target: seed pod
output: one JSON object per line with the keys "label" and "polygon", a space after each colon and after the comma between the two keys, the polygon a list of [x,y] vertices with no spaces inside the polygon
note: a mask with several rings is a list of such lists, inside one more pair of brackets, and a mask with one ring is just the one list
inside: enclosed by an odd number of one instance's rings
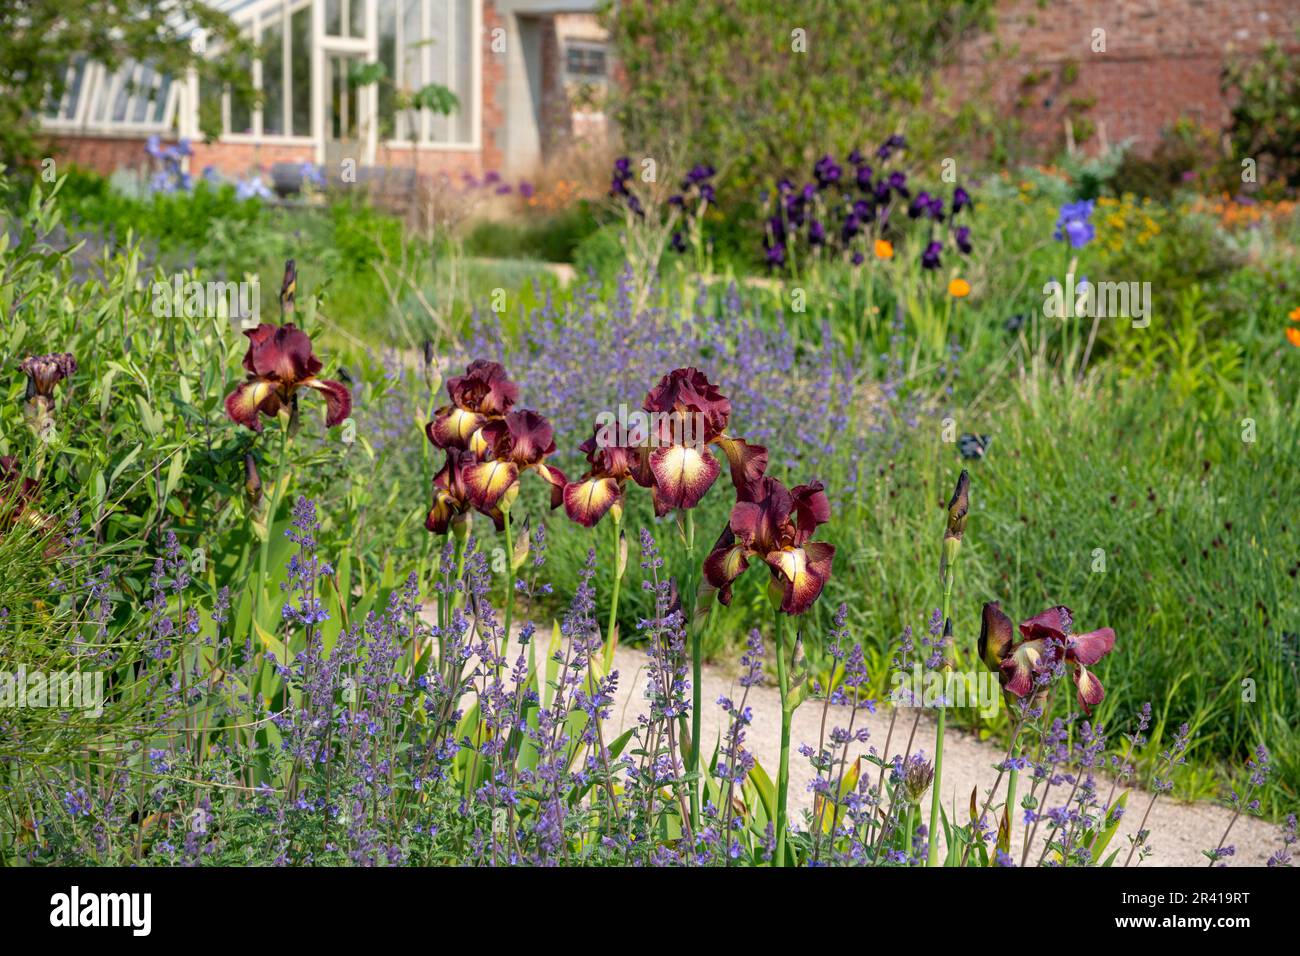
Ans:
{"label": "seed pod", "polygon": [[285,263],[285,269],[279,298],[282,320],[290,318],[293,314],[295,309],[296,283],[296,263],[294,259],[288,259]]}
{"label": "seed pod", "polygon": [[246,500],[250,506],[255,508],[262,500],[262,485],[254,457],[250,452],[245,457],[245,481],[244,488]]}

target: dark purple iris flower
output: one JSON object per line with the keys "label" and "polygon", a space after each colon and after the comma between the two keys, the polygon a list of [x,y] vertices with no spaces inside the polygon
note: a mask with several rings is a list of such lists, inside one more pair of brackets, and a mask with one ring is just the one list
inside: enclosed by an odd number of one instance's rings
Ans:
{"label": "dark purple iris flower", "polygon": [[824,156],[814,165],[814,175],[819,185],[823,188],[833,185],[840,180],[842,173],[841,168],[829,154]]}
{"label": "dark purple iris flower", "polygon": [[680,207],[684,206],[684,197],[680,194],[673,194],[668,199],[668,203],[673,206]]}
{"label": "dark purple iris flower", "polygon": [[710,164],[696,164],[688,173],[682,183],[682,188],[687,189],[692,185],[704,183],[715,175],[716,171]]}
{"label": "dark purple iris flower", "polygon": [[681,231],[676,231],[671,236],[670,245],[673,251],[681,253],[686,252],[687,246]]}
{"label": "dark purple iris flower", "polygon": [[715,202],[716,195],[714,188],[711,184],[705,183],[699,187],[700,198],[709,203]]}
{"label": "dark purple iris flower", "polygon": [[844,241],[848,241],[858,234],[862,225],[855,214],[850,214],[845,220],[842,226],[841,235]]}
{"label": "dark purple iris flower", "polygon": [[863,222],[870,222],[874,220],[875,216],[875,210],[872,204],[864,200],[856,200],[853,205],[853,215]]}
{"label": "dark purple iris flower", "polygon": [[870,166],[862,165],[857,168],[855,176],[857,184],[863,191],[870,192],[873,187],[872,179],[874,170]]}
{"label": "dark purple iris flower", "polygon": [[881,146],[877,151],[878,158],[882,160],[887,160],[895,150],[900,150],[905,148],[905,139],[900,135],[895,134],[890,136]]}
{"label": "dark purple iris flower", "polygon": [[769,218],[767,224],[768,231],[775,240],[784,240],[786,233],[784,218],[778,215]]}
{"label": "dark purple iris flower", "polygon": [[849,154],[847,158],[847,162],[849,165],[858,166],[863,162],[863,155],[860,149],[854,148]]}
{"label": "dark purple iris flower", "polygon": [[860,251],[855,251],[852,257],[852,265],[861,265],[864,261],[864,254]]}
{"label": "dark purple iris flower", "polygon": [[825,226],[818,220],[813,220],[810,225],[808,236],[810,244],[815,245],[819,245],[824,244],[826,237]]}
{"label": "dark purple iris flower", "polygon": [[883,178],[875,184],[874,191],[874,197],[877,203],[882,206],[889,202],[891,190],[888,179]]}
{"label": "dark purple iris flower", "polygon": [[960,226],[955,231],[955,242],[960,252],[964,254],[970,254],[972,250],[972,246],[970,242],[970,228],[966,226]]}
{"label": "dark purple iris flower", "polygon": [[908,208],[908,216],[912,219],[916,219],[929,212],[930,197],[928,191],[922,191],[913,199]]}
{"label": "dark purple iris flower", "polygon": [[940,254],[942,250],[942,244],[938,241],[931,241],[927,246],[922,255],[921,262],[922,268],[929,270],[938,270],[941,266]]}
{"label": "dark purple iris flower", "polygon": [[973,206],[969,193],[962,187],[958,186],[954,191],[952,201],[952,214],[955,215],[965,208],[972,208]]}
{"label": "dark purple iris flower", "polygon": [[784,265],[785,261],[785,245],[779,241],[768,246],[765,257],[768,265],[775,267]]}
{"label": "dark purple iris flower", "polygon": [[910,198],[910,192],[907,187],[907,183],[906,174],[900,171],[896,171],[890,174],[888,182],[890,188],[904,198]]}

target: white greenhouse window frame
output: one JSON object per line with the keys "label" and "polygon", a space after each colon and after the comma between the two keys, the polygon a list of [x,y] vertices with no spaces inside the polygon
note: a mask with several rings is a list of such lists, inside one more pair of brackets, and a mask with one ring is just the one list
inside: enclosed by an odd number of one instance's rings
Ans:
{"label": "white greenhouse window frame", "polygon": [[[222,132],[219,143],[313,147],[317,163],[324,160],[327,113],[324,80],[328,55],[352,54],[371,64],[379,60],[379,3],[392,4],[398,27],[394,58],[398,73],[405,64],[402,8],[404,0],[365,0],[365,36],[339,37],[325,34],[325,0],[218,0],[212,5],[230,14],[259,52],[264,28],[278,13],[281,31],[281,88],[282,129],[293,130],[293,57],[304,55],[292,45],[292,14],[310,8],[309,72],[312,92],[309,105],[311,134],[264,134],[264,104],[250,109],[250,132],[230,132],[231,90],[221,91]],[[183,77],[166,77],[139,63],[127,62],[111,73],[98,63],[68,65],[63,98],[52,111],[41,114],[42,126],[52,133],[134,138],[155,134],[198,138],[199,89],[196,73],[191,70]],[[419,78],[390,77],[412,91],[434,81],[450,88],[458,98],[460,110],[443,119],[426,110],[419,111],[419,138],[413,143],[409,136],[385,138],[381,143],[386,150],[473,152],[482,149],[483,67],[483,0],[419,0],[422,36],[434,36],[435,2],[446,7],[446,21],[442,26],[448,47],[436,57],[433,44],[417,40]],[[373,84],[362,91],[365,162],[373,164],[379,144],[378,89]],[[145,89],[133,88],[127,92],[121,121],[112,119],[125,83],[142,84],[156,94],[151,106]],[[468,137],[462,140],[434,137],[438,125],[452,136],[468,115]],[[262,57],[254,56],[251,66],[255,89],[262,90]],[[466,56],[470,57],[468,88],[462,89],[458,78]],[[75,104],[69,102],[78,69],[82,71]],[[134,120],[144,108],[144,121]]]}

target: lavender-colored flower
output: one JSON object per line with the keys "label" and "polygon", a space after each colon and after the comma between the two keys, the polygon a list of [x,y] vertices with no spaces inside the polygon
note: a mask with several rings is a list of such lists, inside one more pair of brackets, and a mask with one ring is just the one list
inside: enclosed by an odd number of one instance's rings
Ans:
{"label": "lavender-colored flower", "polygon": [[1090,219],[1095,207],[1095,202],[1089,199],[1063,205],[1059,212],[1053,235],[1056,241],[1068,241],[1071,247],[1077,249],[1086,246],[1095,236],[1095,228]]}

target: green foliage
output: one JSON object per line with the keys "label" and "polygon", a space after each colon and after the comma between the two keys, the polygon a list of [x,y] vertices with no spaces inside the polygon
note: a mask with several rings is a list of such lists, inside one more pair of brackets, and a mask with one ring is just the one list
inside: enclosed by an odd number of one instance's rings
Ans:
{"label": "green foliage", "polygon": [[811,0],[796,11],[762,0],[715,1],[620,2],[610,24],[617,54],[631,81],[614,106],[627,149],[640,155],[710,158],[720,166],[727,189],[743,196],[790,170],[808,168],[824,152],[841,155],[854,148],[873,145],[906,124],[907,137],[919,155],[928,156],[944,133],[943,118],[935,108],[938,69],[946,60],[956,41],[989,24],[991,1],[926,0],[905,5],[883,0]]}
{"label": "green foliage", "polygon": [[99,224],[123,237],[129,232],[157,243],[160,248],[169,251],[199,250],[213,242],[214,234],[223,231],[233,240],[221,253],[228,253],[245,244],[263,214],[263,206],[259,201],[237,199],[233,185],[215,185],[200,179],[191,192],[154,192],[142,198],[133,198],[115,190],[107,179],[88,171],[72,169],[67,176],[60,191],[60,208],[69,220],[88,225]]}
{"label": "green foliage", "polygon": [[1234,156],[1238,163],[1250,158],[1258,164],[1256,174],[1265,194],[1276,194],[1284,188],[1293,191],[1300,187],[1300,67],[1294,52],[1275,41],[1269,41],[1258,57],[1232,59],[1225,65],[1221,83],[1223,90],[1233,101],[1230,132]]}
{"label": "green foliage", "polygon": [[585,200],[569,208],[542,218],[528,218],[521,223],[493,220],[483,221],[475,226],[465,238],[464,246],[467,253],[497,258],[532,258],[550,262],[574,262],[578,250],[587,238],[599,228],[592,205]]}

